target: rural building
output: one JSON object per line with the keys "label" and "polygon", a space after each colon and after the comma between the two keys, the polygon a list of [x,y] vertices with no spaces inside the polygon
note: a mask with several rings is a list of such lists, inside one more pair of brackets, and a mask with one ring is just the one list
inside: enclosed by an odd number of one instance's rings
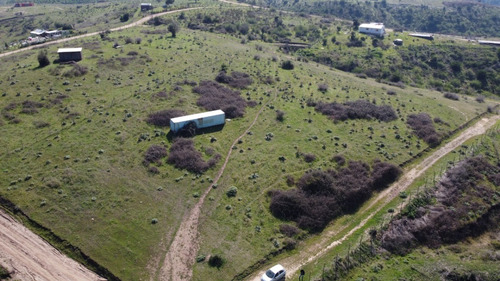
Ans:
{"label": "rural building", "polygon": [[413,33],[409,34],[409,36],[421,38],[429,40],[434,40],[434,38],[432,34],[424,34],[416,33]]}
{"label": "rural building", "polygon": [[172,132],[177,133],[181,129],[188,124],[192,122],[196,125],[197,129],[221,125],[225,123],[225,113],[221,110],[212,111],[183,116],[170,119],[170,128]]}
{"label": "rural building", "polygon": [[383,23],[364,23],[359,25],[358,31],[361,33],[383,37],[385,34],[385,27]]}
{"label": "rural building", "polygon": [[49,31],[41,29],[35,29],[35,30],[30,32],[30,35],[34,37],[52,37],[54,38],[59,37],[62,35],[62,31],[58,30],[53,30]]}
{"label": "rural building", "polygon": [[403,40],[401,39],[395,39],[393,42],[394,44],[398,46],[402,46],[403,44]]}
{"label": "rural building", "polygon": [[24,3],[15,3],[14,7],[29,7],[34,6],[34,3],[32,2],[26,2]]}
{"label": "rural building", "polygon": [[499,46],[500,48],[500,41],[490,41],[482,40],[478,40],[478,43],[481,45]]}
{"label": "rural building", "polygon": [[153,8],[152,4],[150,3],[141,3],[141,11],[145,11],[152,10]]}
{"label": "rural building", "polygon": [[78,61],[82,60],[82,48],[80,47],[78,48],[59,48],[58,50],[59,58],[59,62]]}

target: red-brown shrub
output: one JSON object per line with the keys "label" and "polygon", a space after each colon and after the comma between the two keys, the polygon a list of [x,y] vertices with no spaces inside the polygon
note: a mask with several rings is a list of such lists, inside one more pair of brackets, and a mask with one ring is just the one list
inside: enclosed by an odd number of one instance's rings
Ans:
{"label": "red-brown shrub", "polygon": [[[347,102],[343,104],[335,103],[324,103],[320,102],[315,105],[315,109],[325,115],[328,115],[330,118],[343,121],[349,119],[376,119],[382,121],[387,122],[395,120],[397,116],[392,107],[386,105],[378,106],[368,101],[364,100],[356,100],[358,101]],[[315,103],[311,103],[312,106]]]}
{"label": "red-brown shrub", "polygon": [[366,163],[355,161],[351,161],[347,166],[336,171],[330,170],[325,171],[319,170],[315,170],[305,173],[296,183],[297,189],[286,191],[274,191],[270,193],[271,197],[270,209],[273,215],[281,219],[295,221],[300,228],[306,229],[312,232],[320,231],[334,218],[344,213],[349,213],[354,211],[365,201],[369,198],[374,187],[381,188],[387,186],[390,182],[395,180],[400,173],[399,169],[391,164],[376,162],[374,164],[373,172],[370,172],[370,168]]}
{"label": "red-brown shrub", "polygon": [[226,71],[222,71],[216,76],[215,80],[220,83],[228,84],[230,86],[235,88],[244,89],[246,88],[253,83],[253,82],[252,78],[248,74],[240,72],[232,72],[230,76],[226,74]]}
{"label": "red-brown shrub", "polygon": [[161,159],[168,155],[165,147],[160,145],[153,145],[149,147],[145,153],[144,158],[144,164],[147,165],[151,163],[160,163]]}
{"label": "red-brown shrub", "polygon": [[173,118],[185,115],[187,114],[184,111],[176,109],[170,109],[168,110],[164,110],[156,112],[149,114],[147,119],[146,120],[147,123],[153,125],[161,127],[169,127],[170,125],[170,119]]}
{"label": "red-brown shrub", "polygon": [[226,117],[231,118],[242,117],[245,112],[245,108],[247,104],[244,99],[240,96],[239,92],[234,91],[219,84],[215,82],[211,81],[202,81],[199,85],[193,89],[194,92],[199,94],[200,96],[196,104],[208,110],[215,110],[220,109],[225,112]]}
{"label": "red-brown shrub", "polygon": [[434,127],[431,117],[426,113],[420,113],[418,114],[413,114],[408,116],[407,123],[413,130],[415,134],[418,137],[424,140],[429,146],[434,147],[440,144],[440,138]]}
{"label": "red-brown shrub", "polygon": [[172,145],[170,149],[170,153],[167,159],[167,163],[172,164],[179,169],[185,169],[191,172],[200,174],[204,172],[212,166],[219,160],[221,156],[218,153],[207,162],[204,161],[200,152],[195,149],[193,141],[191,139],[183,138],[176,138]]}

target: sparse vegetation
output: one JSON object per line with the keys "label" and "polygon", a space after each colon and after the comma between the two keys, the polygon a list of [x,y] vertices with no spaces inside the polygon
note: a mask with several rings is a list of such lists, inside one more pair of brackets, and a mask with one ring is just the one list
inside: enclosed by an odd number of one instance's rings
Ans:
{"label": "sparse vegetation", "polygon": [[335,120],[360,119],[377,119],[381,121],[387,122],[395,120],[397,116],[393,109],[387,105],[377,106],[365,100],[359,100],[352,102],[347,102],[343,104],[335,103],[323,103],[321,102],[315,105],[315,109],[325,115],[327,115],[331,118]]}
{"label": "sparse vegetation", "polygon": [[170,149],[170,153],[167,159],[167,163],[172,164],[179,169],[185,169],[191,172],[200,174],[204,172],[211,167],[215,165],[221,156],[218,154],[214,155],[209,161],[205,162],[202,157],[201,153],[196,150],[193,143],[192,139],[182,138],[176,138],[172,145]]}

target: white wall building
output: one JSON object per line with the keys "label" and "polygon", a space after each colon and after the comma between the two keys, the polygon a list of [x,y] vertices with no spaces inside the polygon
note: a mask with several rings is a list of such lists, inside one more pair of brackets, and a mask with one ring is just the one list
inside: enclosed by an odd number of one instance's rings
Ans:
{"label": "white wall building", "polygon": [[225,123],[225,113],[221,110],[212,111],[200,113],[184,116],[173,118],[170,119],[170,128],[172,132],[176,133],[190,122],[195,122],[197,129],[204,128],[214,126],[221,125]]}
{"label": "white wall building", "polygon": [[360,24],[359,27],[358,31],[361,33],[373,35],[383,37],[385,34],[385,27],[383,23],[362,23],[364,24]]}

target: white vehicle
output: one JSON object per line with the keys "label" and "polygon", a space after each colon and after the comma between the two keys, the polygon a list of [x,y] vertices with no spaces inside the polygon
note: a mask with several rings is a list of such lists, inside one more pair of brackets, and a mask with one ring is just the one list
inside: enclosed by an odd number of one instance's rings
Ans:
{"label": "white vehicle", "polygon": [[283,266],[279,264],[277,264],[268,270],[262,275],[261,280],[262,281],[272,281],[285,280],[286,271],[285,270]]}

